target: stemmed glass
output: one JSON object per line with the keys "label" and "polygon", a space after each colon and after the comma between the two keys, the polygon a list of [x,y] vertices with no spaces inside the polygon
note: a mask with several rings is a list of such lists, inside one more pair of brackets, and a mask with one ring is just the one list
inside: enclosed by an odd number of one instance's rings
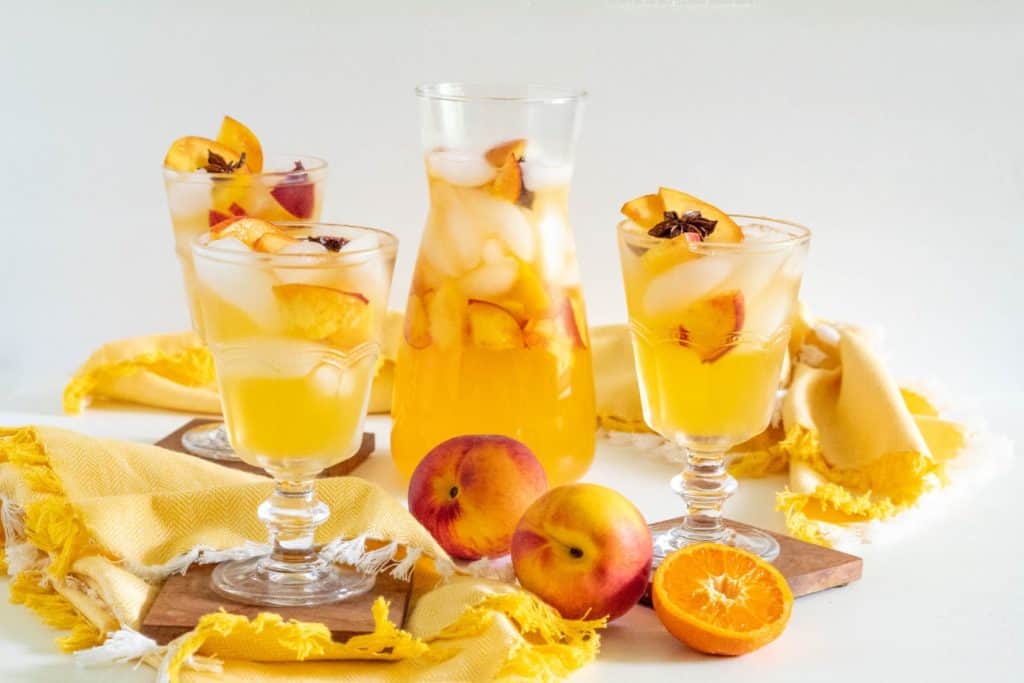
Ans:
{"label": "stemmed glass", "polygon": [[773,560],[780,548],[770,535],[754,530],[735,531],[722,523],[722,506],[738,485],[726,470],[725,452],[764,430],[770,421],[790,333],[790,322],[800,286],[810,233],[806,228],[789,222],[753,216],[732,215],[745,238],[735,243],[690,241],[683,235],[670,239],[655,237],[629,220],[619,223],[618,237],[636,367],[645,421],[652,429],[685,451],[685,468],[671,482],[672,489],[685,500],[688,512],[680,525],[654,537],[655,561],[686,545],[699,542],[725,542]]}
{"label": "stemmed glass", "polygon": [[[317,554],[313,533],[331,514],[326,504],[317,500],[313,481],[321,471],[357,453],[378,356],[397,245],[395,236],[372,228],[314,223],[278,225],[293,246],[275,253],[254,252],[236,239],[213,240],[208,232],[194,241],[195,291],[203,315],[206,337],[214,360],[231,444],[244,462],[265,469],[275,480],[275,492],[257,510],[268,529],[273,548],[268,556],[222,563],[212,574],[213,588],[223,595],[249,604],[312,605],[336,601],[368,591],[375,579],[334,564]],[[316,249],[310,243],[318,240],[339,250]]]}
{"label": "stemmed glass", "polygon": [[[181,172],[165,167],[163,171],[166,193],[174,231],[175,249],[182,271],[193,327],[201,338],[206,337],[199,303],[191,248],[193,240],[221,220],[234,216],[245,215],[270,221],[319,220],[328,163],[315,157],[296,155],[268,155],[265,159],[265,167],[272,170],[260,173],[243,173]],[[213,460],[238,460],[236,454],[232,451],[223,421],[192,427],[182,435],[182,444],[189,453]]]}

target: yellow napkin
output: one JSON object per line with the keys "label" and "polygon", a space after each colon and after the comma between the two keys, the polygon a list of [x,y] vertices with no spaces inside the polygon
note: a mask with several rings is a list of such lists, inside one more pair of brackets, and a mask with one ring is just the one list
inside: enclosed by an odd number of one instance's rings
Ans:
{"label": "yellow napkin", "polygon": [[195,630],[162,648],[135,632],[162,579],[192,563],[251,556],[262,550],[266,535],[255,509],[271,492],[270,480],[153,446],[93,438],[51,427],[0,429],[0,496],[2,500],[3,553],[0,559],[8,568],[12,601],[25,604],[50,625],[71,632],[59,641],[64,650],[86,650],[79,655],[85,665],[137,658],[159,668],[161,681],[260,681],[411,680],[478,681],[501,677],[548,679],[564,676],[595,657],[602,621],[566,621],[532,595],[507,585],[469,577],[456,577],[435,588],[442,575],[453,571],[451,559],[395,499],[370,482],[351,477],[319,480],[318,493],[335,511],[316,536],[335,557],[344,557],[364,569],[406,576],[416,567],[419,596],[404,631],[389,623],[383,600],[374,605],[376,632],[335,643],[324,625],[283,621],[272,613],[252,619],[221,613],[204,616]]}

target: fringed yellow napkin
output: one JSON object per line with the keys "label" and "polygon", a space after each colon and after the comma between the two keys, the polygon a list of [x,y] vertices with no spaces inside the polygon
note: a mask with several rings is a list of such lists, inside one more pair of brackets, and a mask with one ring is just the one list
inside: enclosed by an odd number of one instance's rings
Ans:
{"label": "fringed yellow napkin", "polygon": [[[984,448],[1004,453],[1008,444],[941,416],[934,400],[920,391],[898,386],[862,331],[852,326],[816,320],[802,309],[794,323],[787,364],[780,382],[780,410],[774,423],[763,433],[734,449],[730,470],[737,477],[758,477],[789,472],[789,486],[777,494],[777,508],[784,512],[788,531],[798,538],[825,545],[850,545],[872,537],[879,524],[891,522],[919,504],[926,493],[940,490],[949,482],[947,465],[967,463],[985,440]],[[605,386],[605,395],[615,399],[601,401],[601,423],[607,430],[645,432],[626,326],[604,329],[604,344],[594,343],[596,376],[613,385]],[[626,437],[635,443],[648,437]]]}
{"label": "fringed yellow napkin", "polygon": [[[220,613],[205,616],[196,629],[162,648],[136,631],[161,579],[192,564],[251,556],[264,550],[265,532],[256,516],[256,508],[273,486],[267,479],[152,446],[93,438],[51,427],[0,429],[0,493],[3,527],[3,562],[12,578],[9,593],[51,625],[71,632],[59,641],[64,650],[77,651],[84,665],[139,659],[157,667],[162,681],[243,681],[412,680],[476,681],[504,677],[550,679],[565,676],[597,655],[600,621],[566,621],[533,596],[506,584],[459,576],[437,587],[434,580],[415,604],[405,632],[388,622],[385,603],[375,605],[376,632],[336,644],[322,624],[286,622],[269,613],[252,619]],[[396,500],[374,485],[358,478],[335,478],[318,481],[318,493],[335,512],[317,534],[327,553],[370,571],[386,571],[407,577],[415,565],[418,579],[452,572],[453,565],[442,549]]]}

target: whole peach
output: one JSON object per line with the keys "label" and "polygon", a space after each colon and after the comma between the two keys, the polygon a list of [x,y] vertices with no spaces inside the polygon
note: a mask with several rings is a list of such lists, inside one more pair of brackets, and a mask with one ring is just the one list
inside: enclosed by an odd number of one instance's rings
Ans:
{"label": "whole peach", "polygon": [[644,517],[630,501],[614,490],[599,485],[581,483],[556,487],[536,500],[525,512],[513,535],[511,555],[516,575],[522,585],[569,618],[597,618],[603,616],[614,619],[628,611],[640,598],[647,588],[652,566],[652,538]]}
{"label": "whole peach", "polygon": [[497,435],[466,435],[450,439],[433,448],[414,470],[408,490],[409,509],[415,518],[424,525],[450,555],[462,559],[500,556],[508,553],[516,524],[528,506],[547,489],[547,479],[543,467],[529,448],[515,439]]}

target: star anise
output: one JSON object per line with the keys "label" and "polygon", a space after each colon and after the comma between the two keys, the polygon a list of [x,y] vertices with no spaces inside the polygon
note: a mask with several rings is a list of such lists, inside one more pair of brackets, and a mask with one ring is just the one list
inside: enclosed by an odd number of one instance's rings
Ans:
{"label": "star anise", "polygon": [[664,211],[664,220],[649,230],[648,234],[653,237],[670,239],[677,237],[685,232],[694,233],[698,235],[701,241],[711,234],[718,221],[703,217],[698,210],[691,210],[680,216],[674,211]]}
{"label": "star anise", "polygon": [[220,155],[211,150],[208,150],[208,161],[207,165],[203,167],[208,173],[223,173],[230,174],[243,166],[245,162],[246,154],[242,152],[237,162],[230,162]]}
{"label": "star anise", "polygon": [[308,241],[318,243],[325,247],[329,251],[334,252],[338,252],[350,241],[344,237],[334,236],[325,236],[310,236],[306,238]]}

